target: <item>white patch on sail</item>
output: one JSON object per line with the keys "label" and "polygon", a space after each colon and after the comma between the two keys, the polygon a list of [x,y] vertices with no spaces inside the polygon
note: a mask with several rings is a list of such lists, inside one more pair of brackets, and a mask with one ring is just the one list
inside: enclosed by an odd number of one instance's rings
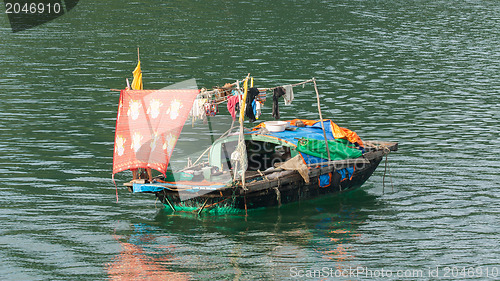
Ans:
{"label": "white patch on sail", "polygon": [[131,120],[137,120],[139,116],[140,112],[139,110],[142,106],[140,101],[138,100],[131,100],[129,105],[129,109],[128,110],[127,115],[133,119]]}
{"label": "white patch on sail", "polygon": [[151,152],[152,152],[156,149],[158,141],[160,140],[160,136],[157,132],[153,132],[153,134],[151,136],[151,144],[150,142]]}
{"label": "white patch on sail", "polygon": [[171,103],[169,108],[167,109],[166,113],[170,115],[170,119],[174,120],[179,116],[179,112],[180,110],[183,106],[181,102],[176,99],[173,99]]}
{"label": "white patch on sail", "polygon": [[115,152],[120,156],[122,156],[123,155],[125,150],[124,146],[126,141],[126,139],[119,135],[116,139],[115,141],[116,145],[115,148]]}
{"label": "white patch on sail", "polygon": [[132,140],[131,149],[132,149],[137,153],[141,147],[142,146],[141,142],[144,137],[138,132],[134,132],[133,137],[132,135]]}
{"label": "white patch on sail", "polygon": [[150,118],[156,119],[159,115],[161,106],[163,105],[160,100],[156,99],[152,99],[154,100],[151,100],[147,110],[147,114],[148,114],[152,117]]}
{"label": "white patch on sail", "polygon": [[172,152],[176,142],[176,137],[170,133],[166,138],[166,139],[163,145],[163,149],[166,150],[168,155],[170,155]]}

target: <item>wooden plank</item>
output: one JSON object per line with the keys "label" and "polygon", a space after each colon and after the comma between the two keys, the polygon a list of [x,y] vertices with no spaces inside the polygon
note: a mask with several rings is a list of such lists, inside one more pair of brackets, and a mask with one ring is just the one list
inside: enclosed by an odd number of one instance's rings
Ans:
{"label": "wooden plank", "polygon": [[372,147],[378,149],[383,150],[383,147],[387,147],[390,151],[397,151],[398,149],[398,142],[392,142],[373,140],[364,140],[363,143],[365,146],[366,147]]}
{"label": "wooden plank", "polygon": [[389,153],[382,150],[375,150],[377,151],[372,151],[368,152],[363,155],[366,160],[371,160],[382,157],[383,156]]}
{"label": "wooden plank", "polygon": [[[318,163],[313,166],[320,166],[329,165],[325,167],[312,168],[309,170],[309,174],[310,178],[313,178],[323,174],[329,173],[333,171],[345,168],[353,165],[360,164],[368,164],[371,162],[363,157],[359,158],[340,160]],[[254,192],[274,187],[278,185],[278,179],[274,179],[267,181],[264,179],[251,183],[247,184],[247,193]],[[280,177],[279,184],[281,185],[286,184],[293,181],[299,180],[303,180],[299,173],[295,170],[293,175],[291,174],[284,177]],[[275,172],[279,172],[284,171],[281,169],[275,169],[262,173],[266,175],[271,174]],[[383,155],[383,151],[375,151],[380,153],[374,154],[375,153],[368,154],[374,157],[380,157]],[[262,175],[256,175],[252,178],[260,177]],[[244,190],[240,190],[240,194],[245,193]]]}
{"label": "wooden plank", "polygon": [[[349,159],[339,160],[329,161],[318,163],[310,164],[306,165],[310,167],[318,166],[322,166],[327,165],[335,167],[335,169],[342,169],[355,164],[367,164],[371,162],[363,157],[358,157],[360,158]],[[277,172],[283,171],[283,169],[279,168],[274,168],[272,169],[267,171],[263,171],[262,174],[264,175],[268,175]],[[252,175],[247,177],[246,179],[247,181],[256,178],[263,176],[260,174],[254,174]]]}
{"label": "wooden plank", "polygon": [[[302,178],[298,172],[289,175],[285,177],[276,179],[270,180],[269,181],[263,180],[248,184],[247,185],[246,187],[247,189],[246,193],[249,193],[258,191],[271,188],[278,186],[278,182],[281,185],[287,184],[291,182],[294,182],[298,180],[302,180]],[[240,189],[240,194],[244,194],[246,190]]]}

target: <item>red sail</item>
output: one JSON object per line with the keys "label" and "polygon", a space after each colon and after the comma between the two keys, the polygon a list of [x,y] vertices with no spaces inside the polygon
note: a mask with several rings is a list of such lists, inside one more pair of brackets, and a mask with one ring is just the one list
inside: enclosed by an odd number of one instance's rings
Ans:
{"label": "red sail", "polygon": [[197,95],[200,90],[121,90],[116,126],[113,165],[113,174],[129,169],[144,168],[151,168],[165,174],[171,155]]}

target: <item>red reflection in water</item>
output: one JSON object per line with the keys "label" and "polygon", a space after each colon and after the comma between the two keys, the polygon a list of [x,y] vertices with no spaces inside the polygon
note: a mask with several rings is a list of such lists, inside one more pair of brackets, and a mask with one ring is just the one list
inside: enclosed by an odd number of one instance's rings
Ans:
{"label": "red reflection in water", "polygon": [[146,253],[142,247],[129,243],[120,241],[117,236],[113,237],[120,243],[122,250],[120,254],[115,257],[113,262],[109,263],[106,267],[110,280],[175,280],[190,280],[189,275],[185,273],[169,271],[165,266],[173,260],[173,257],[169,254],[162,255],[161,253]]}

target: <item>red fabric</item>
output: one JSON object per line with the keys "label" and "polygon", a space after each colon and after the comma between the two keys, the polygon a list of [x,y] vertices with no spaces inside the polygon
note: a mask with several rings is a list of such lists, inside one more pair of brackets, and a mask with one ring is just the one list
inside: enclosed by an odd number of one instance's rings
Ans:
{"label": "red fabric", "polygon": [[236,120],[236,114],[235,109],[236,105],[239,101],[239,96],[232,96],[227,99],[227,108],[232,117],[233,120]]}
{"label": "red fabric", "polygon": [[151,168],[165,174],[171,154],[188,116],[199,90],[122,90],[121,92],[116,124],[113,164],[113,174],[129,169],[144,168]]}

